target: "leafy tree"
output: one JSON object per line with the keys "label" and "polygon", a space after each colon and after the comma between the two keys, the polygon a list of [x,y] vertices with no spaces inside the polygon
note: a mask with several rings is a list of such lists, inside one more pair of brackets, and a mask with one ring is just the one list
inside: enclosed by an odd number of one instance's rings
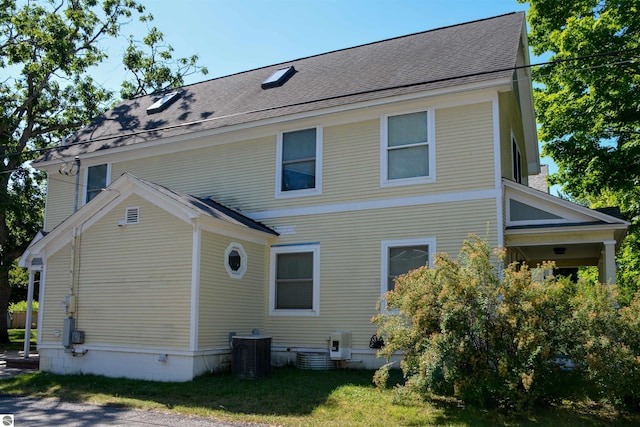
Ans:
{"label": "leafy tree", "polygon": [[534,80],[542,85],[535,89],[534,97],[540,137],[544,143],[543,154],[550,155],[558,165],[558,172],[551,177],[552,184],[562,184],[562,190],[571,199],[596,206],[602,206],[602,200],[621,206],[624,217],[632,222],[627,242],[619,257],[621,274],[620,287],[627,302],[637,287],[640,270],[638,255],[640,247],[640,136],[640,3],[636,0],[525,0],[531,4],[527,15],[530,28],[529,42],[536,55],[550,54],[551,63],[534,70]]}
{"label": "leafy tree", "polygon": [[[9,280],[11,291],[9,302],[14,303],[21,301],[26,301],[27,297],[29,276],[27,270],[18,266],[18,260],[16,259],[13,264],[11,269],[9,272]],[[34,302],[36,302],[38,298],[38,288],[34,289]]]}
{"label": "leafy tree", "polygon": [[[0,0],[0,67],[6,77],[0,81],[0,343],[8,342],[6,315],[10,295],[9,272],[15,259],[21,255],[40,226],[42,218],[43,194],[43,175],[26,166],[41,150],[51,146],[102,112],[114,102],[114,93],[97,85],[90,76],[90,71],[108,57],[107,52],[100,44],[104,39],[122,37],[122,26],[134,16],[139,16],[145,22],[152,20],[151,15],[143,15],[145,8],[134,0],[54,0],[18,2],[14,0]],[[162,45],[163,35],[153,27],[143,46],[139,48],[131,37],[125,66],[132,72],[134,83],[125,84],[123,94],[130,97],[182,83],[182,76],[195,70],[206,73],[206,69],[196,66],[197,56],[172,62],[171,47]]]}
{"label": "leafy tree", "polygon": [[[152,27],[142,41],[142,45],[136,42],[132,35],[128,39],[128,45],[123,58],[124,67],[133,73],[133,78],[122,83],[120,94],[122,98],[129,99],[139,95],[144,95],[160,91],[168,87],[178,87],[184,85],[184,77],[197,72],[207,74],[208,70],[197,65],[198,55],[193,55],[188,58],[179,58],[173,62],[172,55],[173,49],[170,45],[164,44],[163,34],[156,28]],[[149,15],[141,18],[144,22],[153,18]]]}

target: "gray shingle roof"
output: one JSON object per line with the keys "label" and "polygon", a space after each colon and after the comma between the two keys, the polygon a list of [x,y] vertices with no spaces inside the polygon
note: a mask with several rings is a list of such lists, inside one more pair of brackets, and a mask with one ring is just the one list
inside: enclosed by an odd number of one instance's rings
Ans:
{"label": "gray shingle roof", "polygon": [[[424,91],[511,77],[516,61],[525,13],[519,12],[428,31],[322,54],[202,82],[177,89],[181,96],[165,109],[151,115],[145,110],[160,98],[162,94],[145,96],[122,102],[73,135],[65,145],[44,155],[38,161],[44,161],[194,132],[202,131],[271,118]],[[260,84],[276,70],[291,65],[295,67],[296,73],[281,87],[262,89]]]}
{"label": "gray shingle roof", "polygon": [[131,177],[139,181],[170,198],[203,214],[229,223],[244,226],[259,231],[277,236],[279,234],[271,228],[215,201],[209,198],[198,198],[184,193],[178,192],[169,188],[135,176],[128,174]]}

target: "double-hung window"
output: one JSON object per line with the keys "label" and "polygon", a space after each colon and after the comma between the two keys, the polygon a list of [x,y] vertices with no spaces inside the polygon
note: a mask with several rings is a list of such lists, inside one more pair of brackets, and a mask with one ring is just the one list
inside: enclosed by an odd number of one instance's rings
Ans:
{"label": "double-hung window", "polygon": [[432,182],[434,178],[434,150],[431,114],[430,111],[420,111],[406,114],[392,115],[385,116],[381,123],[381,184],[385,186]]}
{"label": "double-hung window", "polygon": [[86,169],[85,178],[85,203],[87,203],[97,196],[101,191],[109,185],[110,175],[110,164],[102,164],[100,165],[91,166]]}
{"label": "double-hung window", "polygon": [[321,128],[312,128],[288,132],[284,132],[279,135],[277,151],[278,155],[277,160],[276,197],[286,197],[317,194],[321,194],[321,169],[322,135]]}
{"label": "double-hung window", "polygon": [[435,239],[431,238],[425,238],[423,239],[393,240],[386,240],[382,242],[382,269],[381,292],[383,294],[394,289],[396,277],[423,266],[429,266],[435,249]]}
{"label": "double-hung window", "polygon": [[319,245],[314,244],[306,245],[280,246],[271,248],[270,267],[270,314],[275,315],[319,315]]}

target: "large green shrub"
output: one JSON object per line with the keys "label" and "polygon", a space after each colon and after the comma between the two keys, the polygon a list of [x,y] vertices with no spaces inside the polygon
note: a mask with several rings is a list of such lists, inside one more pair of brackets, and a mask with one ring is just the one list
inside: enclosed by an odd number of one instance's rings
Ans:
{"label": "large green shrub", "polygon": [[576,339],[574,347],[570,353],[571,358],[579,363],[579,368],[587,380],[592,382],[601,397],[615,404],[621,404],[636,411],[640,411],[640,293],[637,293],[628,306],[619,309],[616,299],[615,288],[601,284],[591,285],[581,283],[579,291],[573,301],[572,329],[576,331]]}
{"label": "large green shrub", "polygon": [[[503,252],[492,252],[488,244],[473,235],[465,243],[457,261],[445,254],[437,254],[433,268],[423,267],[398,278],[395,289],[384,296],[385,310],[373,319],[386,343],[379,355],[389,358],[400,350],[402,356],[401,365],[408,389],[422,392],[452,395],[472,404],[514,407],[528,406],[548,396],[554,388],[564,361],[571,360],[586,377],[598,381],[599,388],[609,393],[619,393],[624,389],[638,390],[638,385],[629,385],[630,380],[637,380],[639,303],[618,311],[612,301],[608,286],[578,285],[565,278],[547,277],[533,273],[527,266],[514,263],[503,269]],[[635,375],[628,376],[629,381],[620,382],[612,376],[616,368],[616,378],[635,368]],[[539,271],[552,269],[553,264],[544,264]],[[606,365],[612,356],[620,363]],[[384,369],[375,377],[384,380]],[[629,401],[629,391],[623,399]],[[636,344],[627,344],[633,338]]]}

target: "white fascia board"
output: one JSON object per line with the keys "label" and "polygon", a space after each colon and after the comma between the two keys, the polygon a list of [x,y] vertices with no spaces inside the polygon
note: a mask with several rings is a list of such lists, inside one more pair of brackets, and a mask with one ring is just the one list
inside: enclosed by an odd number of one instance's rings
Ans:
{"label": "white fascia board", "polygon": [[27,249],[20,258],[18,265],[23,268],[29,268],[29,261],[34,257],[31,257],[32,254],[30,248],[42,239],[45,235],[41,229],[32,240],[29,245]]}
{"label": "white fascia board", "polygon": [[65,245],[70,242],[73,237],[74,229],[79,226],[84,230],[88,223],[92,224],[111,210],[116,205],[111,203],[127,191],[125,188],[120,188],[118,192],[104,191],[97,195],[91,203],[82,206],[74,213],[59,224],[45,236],[37,242],[32,245],[29,249],[33,255],[41,255],[46,258],[52,255]]}
{"label": "white fascia board", "polygon": [[258,221],[269,219],[323,214],[327,214],[380,209],[424,205],[453,202],[462,202],[487,199],[499,199],[501,195],[501,190],[493,188],[429,195],[411,196],[399,198],[369,200],[371,201],[341,203],[311,206],[287,208],[264,211],[244,212],[244,215]]}
{"label": "white fascia board", "polygon": [[66,219],[49,233],[30,247],[31,254],[36,255],[41,253],[49,257],[70,242],[73,237],[74,229],[79,227],[78,234],[83,232],[103,217],[124,200],[130,196],[136,194],[186,222],[190,223],[199,216],[195,211],[189,209],[183,205],[145,185],[131,175],[125,173],[94,198],[91,203],[82,206],[73,214]]}
{"label": "white fascia board", "polygon": [[[531,235],[554,234],[559,234],[564,233],[568,234],[573,233],[579,233],[580,235],[584,235],[584,229],[588,228],[589,232],[626,230],[626,226],[622,224],[578,224],[575,225],[543,227],[527,228],[508,229],[504,232],[506,236]],[[603,242],[599,238],[593,241],[596,242]]]}
{"label": "white fascia board", "polygon": [[208,232],[231,238],[259,244],[265,246],[266,246],[271,238],[276,238],[277,236],[257,230],[255,230],[247,226],[239,224],[235,224],[222,220],[207,216],[204,216],[200,218],[198,222],[202,230]]}
{"label": "white fascia board", "polygon": [[74,214],[69,217],[48,234],[30,247],[30,254],[38,254],[44,249],[43,255],[50,256],[71,241],[75,229],[79,227],[78,234],[84,232],[122,202],[132,195],[137,195],[177,218],[189,224],[196,224],[199,220],[204,230],[265,245],[270,235],[257,230],[253,230],[246,226],[232,223],[214,218],[157,190],[129,174],[124,174],[103,191],[90,203],[83,206]]}
{"label": "white fascia board", "polygon": [[508,180],[502,180],[506,190],[505,199],[512,198],[510,192],[519,193],[526,197],[512,197],[516,200],[524,200],[529,199],[540,200],[548,204],[557,206],[562,209],[574,212],[578,215],[596,220],[603,221],[609,224],[620,224],[627,228],[631,223],[596,210],[581,206],[573,202],[567,201],[552,195],[523,185],[514,183]]}
{"label": "white fascia board", "polygon": [[[486,89],[502,91],[510,90],[512,83],[510,79],[495,79],[482,82],[443,88],[426,91],[388,97],[299,113],[292,114],[266,119],[235,125],[195,132],[191,132],[172,137],[158,139],[89,153],[81,154],[79,158],[90,162],[94,158],[101,158],[95,164],[104,163],[107,158],[110,163],[171,153],[184,150],[178,143],[199,139],[203,140],[198,144],[190,144],[188,149],[195,149],[220,144],[235,142],[246,138],[224,138],[217,142],[210,141],[209,137],[230,134],[239,131],[254,129],[270,125],[322,116],[348,111],[425,98],[432,98],[437,96],[456,95],[466,92],[475,92]],[[32,165],[35,169],[46,170],[62,163],[73,160],[75,156],[42,162]],[[230,116],[224,116],[204,119],[208,121],[225,118]],[[258,131],[255,136],[265,136]]]}

